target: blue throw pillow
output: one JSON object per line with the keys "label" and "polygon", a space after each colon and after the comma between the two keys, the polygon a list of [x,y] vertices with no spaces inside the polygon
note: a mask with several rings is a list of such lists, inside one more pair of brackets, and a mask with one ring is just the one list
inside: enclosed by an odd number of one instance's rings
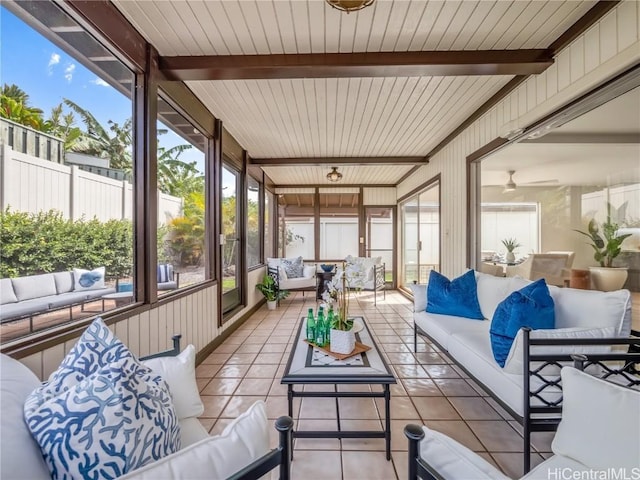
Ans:
{"label": "blue throw pillow", "polygon": [[477,296],[477,286],[474,271],[470,270],[461,276],[450,281],[445,276],[433,270],[430,273],[429,281],[427,287],[427,304],[426,311],[430,313],[457,316],[466,318],[483,320],[484,317],[481,311]]}
{"label": "blue throw pillow", "polygon": [[511,294],[499,304],[495,311],[490,328],[491,345],[494,357],[497,363],[502,367],[504,366],[513,342],[519,330],[523,327],[528,327],[532,329],[555,329],[555,320],[554,303],[544,279],[539,279],[533,283]]}

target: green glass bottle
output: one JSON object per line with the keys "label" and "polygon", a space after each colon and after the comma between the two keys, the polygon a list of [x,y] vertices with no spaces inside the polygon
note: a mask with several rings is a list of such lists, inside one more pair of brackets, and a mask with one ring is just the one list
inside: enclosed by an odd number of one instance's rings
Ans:
{"label": "green glass bottle", "polygon": [[330,332],[333,327],[335,314],[334,313],[333,306],[331,305],[328,312],[327,316],[326,327],[325,331],[326,331],[325,335],[327,342],[330,342]]}
{"label": "green glass bottle", "polygon": [[317,346],[323,347],[327,344],[326,335],[326,323],[324,315],[324,312],[321,306],[318,311],[316,325],[316,342],[315,342]]}
{"label": "green glass bottle", "polygon": [[313,308],[309,308],[308,313],[306,327],[306,336],[307,340],[311,342],[315,342],[316,338],[316,322],[314,316]]}

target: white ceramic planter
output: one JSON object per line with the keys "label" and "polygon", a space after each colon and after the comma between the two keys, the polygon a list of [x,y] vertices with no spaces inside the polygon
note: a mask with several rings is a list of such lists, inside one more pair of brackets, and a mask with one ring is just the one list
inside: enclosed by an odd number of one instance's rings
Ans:
{"label": "white ceramic planter", "polygon": [[507,252],[506,256],[506,260],[508,264],[516,263],[515,262],[515,256],[514,252]]}
{"label": "white ceramic planter", "polygon": [[267,309],[270,310],[275,310],[277,305],[277,301],[273,300],[275,301],[267,301]]}
{"label": "white ceramic planter", "polygon": [[331,329],[330,334],[330,351],[341,354],[349,354],[354,350],[356,341],[355,337],[355,333],[352,331],[346,331]]}
{"label": "white ceramic planter", "polygon": [[589,267],[591,282],[594,289],[607,292],[621,289],[626,281],[628,273],[626,267],[615,268],[609,267]]}

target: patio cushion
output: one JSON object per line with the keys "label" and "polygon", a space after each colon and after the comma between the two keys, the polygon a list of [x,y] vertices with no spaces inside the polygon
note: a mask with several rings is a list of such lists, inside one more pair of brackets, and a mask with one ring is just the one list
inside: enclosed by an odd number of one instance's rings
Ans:
{"label": "patio cushion", "polygon": [[18,301],[23,301],[50,295],[56,295],[57,293],[55,282],[53,274],[50,273],[46,274],[36,275],[13,278],[12,280],[13,288]]}
{"label": "patio cushion", "polygon": [[74,290],[74,281],[73,272],[70,271],[66,272],[53,272],[57,293],[60,294],[70,292]]}
{"label": "patio cushion", "polygon": [[189,417],[187,418],[179,419],[180,430],[181,450],[210,436],[197,417]]}
{"label": "patio cushion", "polygon": [[427,286],[424,284],[413,284],[413,283],[409,285],[412,291],[413,295],[413,300],[414,312],[419,312],[426,311],[427,301]]}
{"label": "patio cushion", "polygon": [[282,258],[281,265],[285,271],[288,279],[299,278],[303,277],[303,260],[301,256],[294,258]]}
{"label": "patio cushion", "polygon": [[477,293],[480,308],[484,318],[492,319],[496,309],[501,302],[513,292],[521,289],[532,282],[518,277],[498,277],[476,271]]}
{"label": "patio cushion", "polygon": [[173,265],[169,264],[162,264],[157,266],[157,283],[164,283],[168,282],[173,281]]}
{"label": "patio cushion", "polygon": [[75,282],[74,287],[74,291],[79,291],[104,288],[105,286],[105,267],[99,267],[92,270],[87,270],[76,268],[73,269]]}
{"label": "patio cushion", "polygon": [[414,315],[415,322],[420,328],[426,332],[438,343],[444,348],[448,350],[449,346],[449,341],[452,334],[461,331],[469,331],[480,332],[488,337],[489,321],[485,320],[479,321],[473,321],[466,318],[444,315],[434,314],[423,311]]}
{"label": "patio cushion", "polygon": [[14,303],[19,301],[18,300],[13,289],[12,280],[9,278],[0,279],[0,304],[3,305]]}
{"label": "patio cushion", "polygon": [[464,274],[452,280],[447,279],[445,276],[431,269],[427,289],[427,312],[446,315],[458,316],[473,319],[484,319],[478,302],[476,281],[473,270],[470,270]]}
{"label": "patio cushion", "polygon": [[638,468],[640,456],[640,436],[637,429],[640,424],[640,392],[596,378],[572,368],[564,368],[561,373],[564,394],[563,399],[563,415],[552,444],[552,451],[557,455],[563,455],[596,470],[615,469],[625,469],[629,472]]}

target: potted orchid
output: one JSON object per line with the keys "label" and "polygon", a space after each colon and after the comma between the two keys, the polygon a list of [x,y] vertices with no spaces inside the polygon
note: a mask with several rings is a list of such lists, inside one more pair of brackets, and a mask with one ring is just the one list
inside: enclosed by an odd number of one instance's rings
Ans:
{"label": "potted orchid", "polygon": [[351,263],[347,263],[343,262],[342,268],[336,274],[328,286],[322,297],[325,303],[330,306],[336,304],[334,318],[330,334],[330,350],[337,353],[348,354],[352,352],[355,347],[355,334],[352,330],[353,324],[353,319],[349,318],[350,289],[354,289],[359,290],[363,288],[365,278],[365,270],[362,264],[357,262]]}

